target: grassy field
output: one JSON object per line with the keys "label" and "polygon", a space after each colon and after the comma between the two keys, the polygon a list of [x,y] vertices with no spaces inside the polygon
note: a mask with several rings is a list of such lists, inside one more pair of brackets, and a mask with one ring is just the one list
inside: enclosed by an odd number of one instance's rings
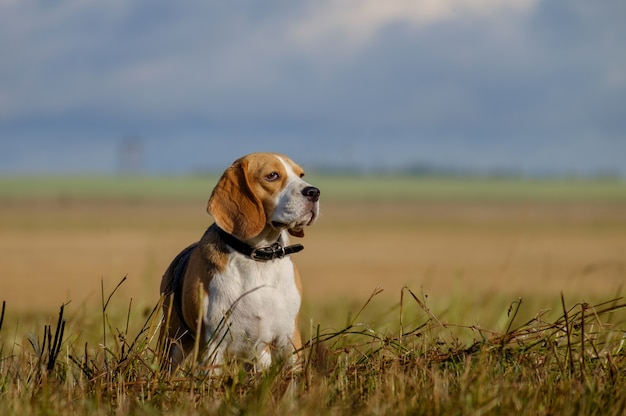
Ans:
{"label": "grassy field", "polygon": [[[324,199],[372,201],[380,200],[407,201],[441,200],[446,201],[559,201],[603,201],[626,202],[626,182],[618,179],[558,179],[488,178],[384,175],[374,176],[335,176],[334,175],[308,175],[324,192]],[[207,176],[153,177],[132,176],[128,177],[79,177],[75,176],[63,177],[0,177],[0,200],[25,199],[109,199],[138,201],[143,200],[195,201],[205,198],[219,176]]]}
{"label": "grassy field", "polygon": [[[279,364],[264,374],[250,375],[235,365],[218,378],[189,368],[171,377],[158,371],[156,306],[160,276],[178,251],[199,238],[211,221],[204,208],[216,177],[168,178],[0,178],[0,301],[7,301],[0,323],[0,414],[12,415],[89,413],[98,414],[347,414],[623,414],[626,409],[626,317],[621,297],[626,276],[626,183],[618,181],[592,181],[386,177],[334,177],[309,175],[310,180],[322,189],[322,216],[302,241],[306,250],[293,257],[303,274],[305,297],[300,325],[307,344],[304,370],[295,376]],[[64,326],[57,323],[62,303]]]}

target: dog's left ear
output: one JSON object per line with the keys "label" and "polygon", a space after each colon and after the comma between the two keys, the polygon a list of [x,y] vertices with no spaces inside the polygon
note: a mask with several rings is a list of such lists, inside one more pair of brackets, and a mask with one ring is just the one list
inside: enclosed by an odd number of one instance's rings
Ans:
{"label": "dog's left ear", "polygon": [[213,190],[207,206],[207,212],[214,217],[215,221],[220,228],[242,240],[246,240],[255,237],[260,234],[266,224],[266,217],[262,203],[253,192],[249,183],[247,174],[248,168],[248,162],[244,159],[238,159],[224,173]]}

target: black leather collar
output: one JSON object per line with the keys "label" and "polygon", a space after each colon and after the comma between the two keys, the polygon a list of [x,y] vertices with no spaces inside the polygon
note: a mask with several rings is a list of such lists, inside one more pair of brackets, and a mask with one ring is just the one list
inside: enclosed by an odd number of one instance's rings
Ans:
{"label": "black leather collar", "polygon": [[288,255],[302,251],[305,248],[300,244],[296,244],[284,247],[280,243],[280,239],[270,246],[255,248],[243,242],[220,228],[216,225],[217,232],[220,237],[225,243],[236,251],[253,260],[263,262],[269,261],[278,258],[282,258]]}

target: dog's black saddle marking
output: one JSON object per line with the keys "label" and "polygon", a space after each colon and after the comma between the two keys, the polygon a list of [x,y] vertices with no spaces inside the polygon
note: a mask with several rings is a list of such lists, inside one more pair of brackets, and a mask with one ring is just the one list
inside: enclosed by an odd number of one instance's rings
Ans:
{"label": "dog's black saddle marking", "polygon": [[179,319],[187,333],[193,337],[195,336],[195,333],[185,320],[182,307],[182,293],[183,285],[182,283],[183,277],[187,269],[188,263],[191,255],[199,244],[196,242],[185,249],[180,253],[176,257],[173,261],[173,274],[171,282],[170,291],[174,296],[173,303],[174,307]]}

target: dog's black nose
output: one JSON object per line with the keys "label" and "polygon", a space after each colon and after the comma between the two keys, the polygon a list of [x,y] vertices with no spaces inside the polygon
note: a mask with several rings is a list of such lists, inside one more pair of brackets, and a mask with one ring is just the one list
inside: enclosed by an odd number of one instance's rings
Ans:
{"label": "dog's black nose", "polygon": [[319,200],[320,195],[320,191],[318,188],[311,186],[306,186],[302,191],[302,195],[303,195],[309,199],[310,201],[315,202]]}

